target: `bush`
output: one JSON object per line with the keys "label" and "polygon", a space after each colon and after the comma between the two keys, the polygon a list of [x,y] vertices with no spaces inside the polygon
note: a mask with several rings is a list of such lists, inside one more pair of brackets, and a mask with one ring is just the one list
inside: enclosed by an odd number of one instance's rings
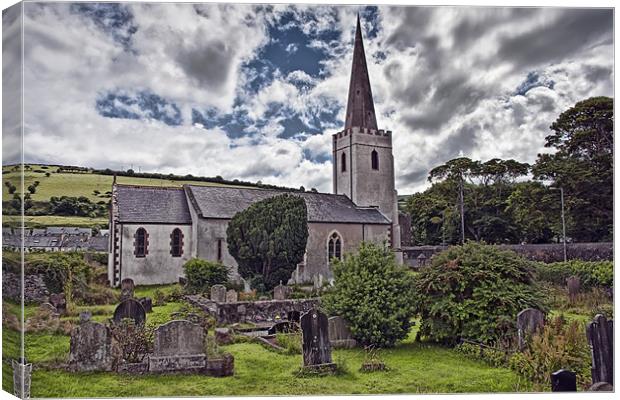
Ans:
{"label": "bush", "polygon": [[116,340],[120,349],[122,360],[128,363],[136,363],[141,362],[152,347],[153,339],[153,330],[142,325],[136,325],[134,320],[125,318],[120,323],[111,325],[111,333]]}
{"label": "bush", "polygon": [[462,337],[484,343],[495,343],[498,339],[507,340],[516,330],[516,316],[521,310],[530,307],[546,310],[540,290],[535,284],[533,278],[532,263],[510,251],[503,251],[493,246],[471,242],[461,246],[454,246],[443,252],[434,256],[431,264],[422,268],[416,278],[417,311],[421,318],[419,335],[436,341],[455,345]]}
{"label": "bush", "polygon": [[84,260],[83,253],[73,252],[69,252],[55,253],[30,253],[25,256],[25,264],[24,266],[26,274],[42,274],[44,282],[51,293],[59,293],[65,291],[70,277],[74,298],[81,299],[86,295],[89,290],[88,285],[93,275],[93,270]]}
{"label": "bush", "polygon": [[509,361],[509,367],[533,382],[549,386],[551,373],[563,368],[576,372],[578,385],[585,388],[591,383],[590,354],[585,333],[584,325],[576,321],[567,324],[562,316],[557,316],[545,326],[542,332],[533,335],[529,341],[524,352],[514,354]]}
{"label": "bush", "polygon": [[220,263],[195,258],[186,262],[183,267],[185,272],[185,276],[187,280],[187,290],[191,292],[208,292],[211,286],[218,284],[227,284],[228,280],[228,271],[226,267]]}
{"label": "bush", "polygon": [[572,261],[551,263],[547,264],[543,263],[537,263],[536,267],[537,277],[540,280],[550,282],[558,285],[565,286],[567,278],[574,275],[579,277],[583,288],[600,287],[605,287],[609,288],[613,286],[613,261],[590,261],[570,260]]}
{"label": "bush", "polygon": [[412,278],[408,271],[396,264],[393,253],[388,249],[375,244],[361,243],[357,254],[346,255],[344,261],[334,260],[334,286],[323,296],[322,303],[330,315],[339,315],[349,322],[352,335],[363,345],[373,345],[377,347],[393,346],[396,342],[406,337],[410,327],[410,320],[413,316],[412,291],[413,285]]}

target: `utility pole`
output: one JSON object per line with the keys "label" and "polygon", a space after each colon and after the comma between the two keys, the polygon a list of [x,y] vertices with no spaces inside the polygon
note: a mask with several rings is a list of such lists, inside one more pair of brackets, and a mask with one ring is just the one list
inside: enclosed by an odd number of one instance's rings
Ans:
{"label": "utility pole", "polygon": [[565,222],[564,201],[564,194],[563,189],[564,188],[560,187],[561,199],[561,217],[562,221],[563,237],[563,244],[564,262],[568,261],[567,260],[567,252],[566,235]]}
{"label": "utility pole", "polygon": [[465,240],[465,232],[464,213],[464,209],[463,188],[463,179],[461,178],[459,182],[460,202],[460,208],[461,224],[462,244],[464,244]]}

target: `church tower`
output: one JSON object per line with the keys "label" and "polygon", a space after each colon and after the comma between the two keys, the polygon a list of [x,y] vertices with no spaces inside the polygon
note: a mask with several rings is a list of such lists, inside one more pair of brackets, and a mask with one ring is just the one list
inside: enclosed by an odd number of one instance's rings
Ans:
{"label": "church tower", "polygon": [[363,207],[376,207],[392,222],[391,241],[392,248],[397,251],[397,258],[402,261],[400,231],[398,220],[397,197],[395,186],[394,161],[392,151],[392,132],[378,129],[363,43],[360,20],[358,14],[345,124],[344,130],[333,135],[333,190],[335,194],[343,194],[350,198],[356,205]]}

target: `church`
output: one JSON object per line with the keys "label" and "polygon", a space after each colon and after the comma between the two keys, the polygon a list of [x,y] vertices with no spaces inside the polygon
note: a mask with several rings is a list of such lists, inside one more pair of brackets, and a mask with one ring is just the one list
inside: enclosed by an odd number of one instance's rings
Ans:
{"label": "church", "polygon": [[[363,43],[360,22],[358,16],[344,130],[333,135],[333,193],[299,192],[286,192],[302,197],[307,205],[309,234],[304,260],[292,274],[291,282],[298,283],[328,281],[332,276],[330,260],[341,259],[346,253],[355,252],[362,241],[387,243],[395,253],[398,261],[402,263],[401,239],[392,148],[392,132],[378,129]],[[229,254],[226,239],[227,225],[234,215],[256,202],[284,193],[280,190],[218,186],[185,185],[181,188],[124,185],[113,183],[110,213],[110,236],[108,262],[108,278],[112,286],[118,286],[122,279],[130,278],[140,285],[173,283],[183,276],[183,264],[192,257],[221,262],[228,267],[231,279],[240,280],[234,258]]]}

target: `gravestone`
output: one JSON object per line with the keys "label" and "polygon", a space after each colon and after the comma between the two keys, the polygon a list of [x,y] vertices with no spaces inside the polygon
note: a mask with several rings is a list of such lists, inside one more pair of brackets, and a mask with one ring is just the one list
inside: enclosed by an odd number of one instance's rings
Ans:
{"label": "gravestone", "polygon": [[587,339],[591,349],[592,365],[592,383],[605,382],[613,385],[613,320],[607,320],[604,315],[597,314],[592,322],[588,323],[586,330]]}
{"label": "gravestone", "polygon": [[130,278],[126,278],[121,281],[121,300],[124,300],[128,298],[133,298],[134,296],[134,292],[135,286],[134,281]]}
{"label": "gravestone", "polygon": [[49,299],[49,303],[53,305],[56,309],[58,314],[63,315],[65,315],[67,310],[66,307],[66,301],[65,294],[63,293],[54,293],[50,295]]}
{"label": "gravestone", "polygon": [[226,287],[223,285],[217,284],[219,285],[214,285],[211,287],[210,298],[213,301],[220,303],[225,303],[226,301]]}
{"label": "gravestone", "polygon": [[335,365],[332,361],[328,330],[328,320],[326,315],[317,309],[312,309],[301,316],[300,323],[302,331],[303,365],[306,368],[327,367],[334,370]]}
{"label": "gravestone", "polygon": [[32,363],[25,363],[25,359],[20,358],[17,360],[12,360],[13,374],[14,395],[21,399],[29,399],[30,397],[31,380],[32,368]]}
{"label": "gravestone", "polygon": [[84,372],[91,371],[111,371],[113,362],[112,340],[112,336],[109,328],[100,323],[90,321],[86,321],[75,327],[71,333],[70,343],[69,366],[69,370],[74,371]]}
{"label": "gravestone", "polygon": [[569,300],[572,304],[576,299],[581,287],[580,278],[576,276],[571,276],[566,280],[569,297]]}
{"label": "gravestone", "polygon": [[347,323],[341,316],[335,316],[328,318],[328,322],[329,338],[331,346],[335,348],[352,348],[356,346],[357,342],[352,336]]}
{"label": "gravestone", "polygon": [[531,308],[524,309],[517,316],[517,321],[518,339],[519,349],[522,350],[525,348],[526,338],[536,332],[541,330],[544,326],[544,313],[539,310]]}
{"label": "gravestone", "polygon": [[228,328],[215,328],[214,332],[215,336],[216,343],[219,345],[225,345],[229,344],[233,342],[232,331]]}
{"label": "gravestone", "polygon": [[134,320],[136,325],[143,325],[146,320],[146,313],[142,305],[136,300],[132,298],[127,298],[120,303],[116,308],[114,312],[113,319],[114,323],[120,323],[123,319],[128,318]]}
{"label": "gravestone", "polygon": [[274,300],[286,300],[288,297],[290,290],[289,286],[282,285],[282,283],[280,280],[280,284],[273,289],[273,296]]}
{"label": "gravestone", "polygon": [[561,369],[551,374],[551,392],[576,392],[577,389],[576,384],[576,373],[568,370]]}
{"label": "gravestone", "polygon": [[226,303],[234,303],[238,301],[238,292],[233,289],[231,289],[226,292]]}
{"label": "gravestone", "polygon": [[152,306],[153,308],[152,299],[148,297],[144,297],[137,300],[139,301],[139,302],[143,307],[146,313],[148,313],[152,312]]}
{"label": "gravestone", "polygon": [[149,372],[156,372],[185,371],[188,372],[200,372],[205,368],[207,357],[204,351],[204,330],[201,326],[185,320],[175,320],[159,326],[155,331],[154,340],[153,355],[149,357]]}

